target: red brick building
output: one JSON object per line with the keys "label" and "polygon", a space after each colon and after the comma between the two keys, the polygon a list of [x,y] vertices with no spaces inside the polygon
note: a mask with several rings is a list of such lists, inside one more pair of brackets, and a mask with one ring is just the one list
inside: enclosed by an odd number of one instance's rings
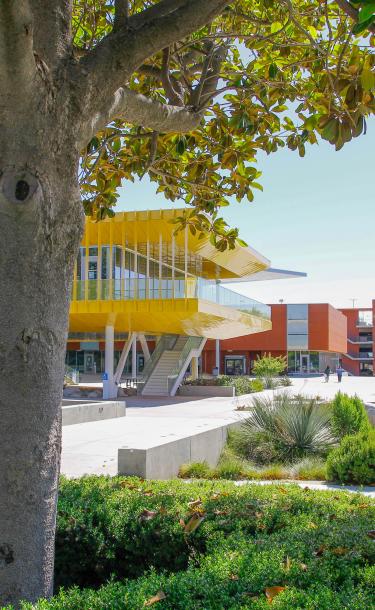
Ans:
{"label": "red brick building", "polygon": [[328,363],[333,371],[342,359],[341,355],[346,354],[348,337],[347,328],[347,317],[344,312],[338,310],[328,304],[277,304],[271,305],[272,315],[272,330],[218,342],[208,341],[202,354],[202,371],[210,374],[217,365],[221,374],[251,374],[253,364],[257,357],[270,353],[275,356],[282,355],[287,357],[289,373],[309,374],[322,372]]}
{"label": "red brick building", "polygon": [[342,364],[343,368],[354,375],[373,375],[375,362],[374,357],[373,329],[375,317],[375,299],[372,302],[372,308],[352,308],[339,310],[346,316],[348,329],[347,336],[347,346],[346,353],[342,359]]}

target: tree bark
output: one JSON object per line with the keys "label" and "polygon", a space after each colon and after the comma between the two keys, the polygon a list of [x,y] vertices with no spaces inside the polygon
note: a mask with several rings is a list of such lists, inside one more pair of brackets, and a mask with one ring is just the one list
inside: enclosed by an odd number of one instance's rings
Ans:
{"label": "tree bark", "polygon": [[55,114],[40,110],[40,104],[31,105],[16,114],[10,109],[0,112],[2,128],[0,136],[0,453],[0,606],[13,604],[17,607],[20,599],[31,601],[52,594],[55,522],[61,439],[61,404],[72,272],[83,229],[83,216],[77,181],[78,153],[72,140]]}
{"label": "tree bark", "polygon": [[135,68],[151,55],[200,27],[219,13],[229,0],[162,0],[144,13],[127,20],[126,2],[116,2],[125,8],[114,32],[105,37],[88,56],[78,61],[71,54],[71,22],[72,0],[56,0],[51,9],[49,0],[0,0],[0,463],[0,607],[11,604],[17,609],[22,599],[32,602],[53,593],[54,538],[61,443],[61,404],[72,273],[83,231],[83,210],[79,198],[78,167],[80,150],[98,127],[98,121],[105,117],[103,127],[124,110],[132,113],[131,120],[138,120],[142,101],[141,120],[165,128],[188,130],[200,121],[200,115],[185,109],[162,105],[132,94],[115,94],[129,79]]}

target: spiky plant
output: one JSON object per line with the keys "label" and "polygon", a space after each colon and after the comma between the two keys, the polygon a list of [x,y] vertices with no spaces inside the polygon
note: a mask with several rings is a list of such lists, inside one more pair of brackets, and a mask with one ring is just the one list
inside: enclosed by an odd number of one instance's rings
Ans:
{"label": "spiky plant", "polygon": [[324,455],[336,443],[336,439],[332,433],[330,424],[331,412],[327,405],[321,404],[314,398],[299,396],[293,397],[286,393],[282,393],[272,398],[254,397],[249,417],[242,423],[239,435],[242,447],[247,446],[249,455],[261,462],[263,449],[269,457],[271,446],[274,460],[292,461],[310,455]]}

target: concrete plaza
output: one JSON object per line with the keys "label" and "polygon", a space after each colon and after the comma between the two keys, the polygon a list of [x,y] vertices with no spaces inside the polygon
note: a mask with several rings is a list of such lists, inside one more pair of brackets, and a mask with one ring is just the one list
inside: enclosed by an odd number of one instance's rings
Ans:
{"label": "concrete plaza", "polygon": [[[155,398],[130,397],[126,398],[127,410],[126,417],[86,423],[63,428],[62,473],[71,477],[77,477],[86,474],[117,474],[117,450],[122,447],[143,449],[183,438],[190,435],[197,434],[239,421],[247,415],[235,410],[238,406],[250,403],[254,395],[246,395],[233,399],[223,397],[193,399],[189,397]],[[328,384],[321,378],[295,378],[291,387],[277,390],[331,399],[339,389],[351,395],[357,394],[366,402],[375,404],[375,378],[351,377],[344,376],[341,385],[337,381],[336,376],[332,376]],[[264,391],[262,395],[271,395],[273,391]]]}

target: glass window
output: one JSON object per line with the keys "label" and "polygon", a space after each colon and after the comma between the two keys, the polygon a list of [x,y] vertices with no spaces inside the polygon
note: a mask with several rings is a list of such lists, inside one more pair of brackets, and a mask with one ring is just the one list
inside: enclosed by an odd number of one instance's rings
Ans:
{"label": "glass window", "polygon": [[287,316],[288,320],[307,320],[308,318],[308,305],[306,304],[290,304],[292,305],[287,305]]}
{"label": "glass window", "polygon": [[305,334],[297,334],[293,335],[288,335],[288,349],[290,348],[294,348],[300,350],[307,350],[308,348],[308,336]]}
{"label": "glass window", "polygon": [[85,270],[86,250],[84,247],[80,247],[77,262],[77,279],[80,280],[84,280],[85,278]]}
{"label": "glass window", "polygon": [[289,351],[288,354],[288,372],[295,372],[296,368],[296,352],[294,351]]}
{"label": "glass window", "polygon": [[310,371],[311,373],[315,373],[319,372],[319,353],[317,352],[310,352]]}
{"label": "glass window", "polygon": [[101,268],[102,266],[101,273],[101,278],[104,280],[109,279],[109,268],[110,264],[109,255],[109,246],[102,246],[102,261]]}
{"label": "glass window", "polygon": [[292,320],[288,321],[288,334],[292,334],[290,335],[296,334],[300,335],[303,334],[307,335],[308,331],[308,324],[307,320]]}

